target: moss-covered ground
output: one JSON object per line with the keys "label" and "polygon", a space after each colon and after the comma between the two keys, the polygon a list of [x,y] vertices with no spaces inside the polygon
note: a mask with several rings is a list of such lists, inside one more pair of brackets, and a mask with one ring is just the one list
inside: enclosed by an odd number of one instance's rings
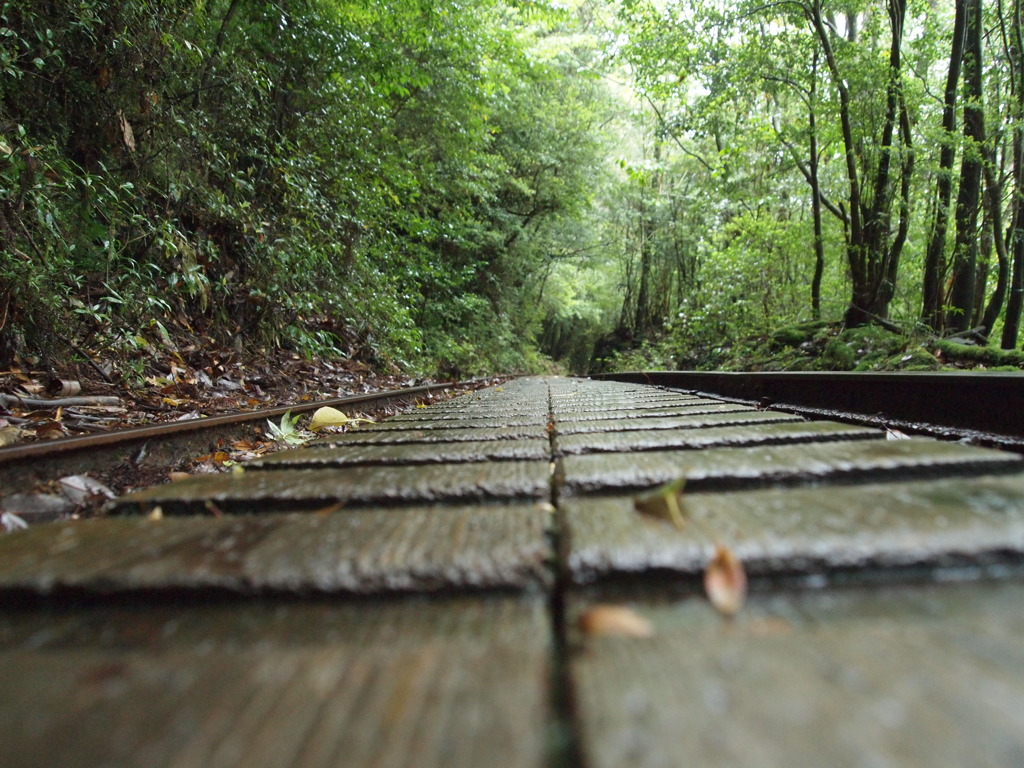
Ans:
{"label": "moss-covered ground", "polygon": [[897,331],[877,326],[849,328],[827,323],[809,323],[781,328],[766,337],[749,339],[717,350],[693,367],[700,369],[758,371],[905,371],[984,370],[1021,371],[1024,367],[1024,352],[936,337],[919,331]]}

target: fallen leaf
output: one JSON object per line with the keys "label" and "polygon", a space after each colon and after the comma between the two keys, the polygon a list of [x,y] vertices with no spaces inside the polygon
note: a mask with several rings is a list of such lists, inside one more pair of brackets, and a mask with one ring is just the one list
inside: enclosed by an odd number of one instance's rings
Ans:
{"label": "fallen leaf", "polygon": [[637,512],[667,520],[675,525],[677,529],[681,530],[685,528],[685,517],[682,509],[681,498],[686,480],[685,476],[657,488],[650,493],[634,498],[634,507]]}
{"label": "fallen leaf", "polygon": [[99,496],[111,499],[115,496],[114,492],[104,484],[86,475],[73,475],[60,478],[59,485],[61,493],[71,502],[77,505],[83,504],[92,497]]}
{"label": "fallen leaf", "polygon": [[20,441],[30,433],[15,426],[5,426],[0,429],[0,447],[12,445]]}
{"label": "fallen leaf", "polygon": [[269,419],[267,423],[271,436],[277,441],[286,443],[290,445],[300,445],[306,442],[309,436],[303,436],[297,426],[299,415],[292,416],[289,410],[282,416],[280,425],[275,424]]}
{"label": "fallen leaf", "polygon": [[886,440],[895,440],[910,439],[908,435],[899,430],[891,428],[886,428]]}
{"label": "fallen leaf", "polygon": [[169,471],[169,480],[172,482],[188,479],[192,475],[188,472],[176,471]]}
{"label": "fallen leaf", "polygon": [[328,406],[324,406],[315,411],[310,422],[308,429],[311,431],[318,431],[327,427],[337,427],[360,423],[376,423],[372,420],[363,418],[351,418],[339,410]]}
{"label": "fallen leaf", "polygon": [[747,585],[746,575],[742,563],[727,547],[716,543],[714,555],[705,570],[704,579],[705,592],[713,606],[720,612],[726,615],[734,615],[742,606],[746,595]]}
{"label": "fallen leaf", "polygon": [[35,435],[40,438],[47,439],[54,439],[63,437],[68,434],[66,428],[59,421],[52,419],[47,419],[37,422],[34,426]]}
{"label": "fallen leaf", "polygon": [[28,525],[21,517],[10,512],[4,512],[0,513],[0,527],[9,532],[19,529],[27,529]]}
{"label": "fallen leaf", "polygon": [[592,607],[581,614],[578,620],[578,625],[581,631],[588,635],[597,636],[621,636],[643,638],[648,638],[654,636],[654,628],[650,621],[628,607],[605,604],[600,604]]}
{"label": "fallen leaf", "polygon": [[321,517],[327,517],[340,510],[344,507],[344,502],[339,501],[327,506],[313,511],[311,514]]}

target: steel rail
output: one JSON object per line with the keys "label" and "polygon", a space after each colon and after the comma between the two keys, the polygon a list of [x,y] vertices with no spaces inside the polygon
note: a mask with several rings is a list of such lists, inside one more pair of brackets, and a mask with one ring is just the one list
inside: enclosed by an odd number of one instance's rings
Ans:
{"label": "steel rail", "polygon": [[11,486],[53,478],[63,472],[62,465],[73,461],[81,471],[107,467],[130,458],[140,464],[144,457],[168,463],[181,457],[182,452],[198,445],[214,445],[218,439],[232,438],[270,419],[277,419],[287,413],[303,414],[324,406],[330,406],[342,411],[379,408],[394,402],[416,398],[446,389],[461,388],[464,384],[448,382],[394,390],[280,406],[254,411],[243,411],[82,436],[18,445],[0,449],[0,493],[10,492]]}
{"label": "steel rail", "polygon": [[632,371],[623,373],[597,374],[592,378],[633,383],[643,383],[728,397],[781,410],[791,409],[823,417],[907,426],[915,431],[956,438],[975,438],[1005,447],[1024,446],[1024,373],[981,372],[763,372]]}

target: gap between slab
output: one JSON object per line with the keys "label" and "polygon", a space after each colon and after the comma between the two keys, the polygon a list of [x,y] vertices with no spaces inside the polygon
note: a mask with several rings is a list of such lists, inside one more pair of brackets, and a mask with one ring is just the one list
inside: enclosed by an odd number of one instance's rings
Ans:
{"label": "gap between slab", "polygon": [[584,768],[581,727],[578,716],[577,697],[571,673],[567,620],[567,599],[571,581],[568,566],[568,528],[564,514],[559,505],[557,477],[554,470],[556,459],[555,447],[554,408],[550,382],[546,382],[548,391],[548,425],[549,455],[552,469],[550,477],[550,502],[553,508],[553,523],[551,531],[554,576],[549,603],[552,636],[551,695],[552,716],[551,749],[549,756],[549,768]]}

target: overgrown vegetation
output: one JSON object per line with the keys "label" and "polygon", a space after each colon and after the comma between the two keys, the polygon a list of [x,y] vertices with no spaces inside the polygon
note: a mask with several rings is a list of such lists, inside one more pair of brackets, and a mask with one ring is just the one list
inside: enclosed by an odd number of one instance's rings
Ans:
{"label": "overgrown vegetation", "polygon": [[220,0],[137,0],[127,3],[73,0],[66,2],[0,2],[0,364],[17,354],[57,356],[80,344],[101,357],[143,346],[183,327],[235,346],[287,346],[310,353],[341,354],[405,369],[463,374],[530,367],[535,277],[549,249],[560,247],[560,228],[589,204],[588,178],[599,154],[592,77],[566,77],[572,62],[560,54],[541,57],[531,51],[560,25],[561,14],[516,3],[397,2],[385,5],[357,0],[298,0],[281,4]]}
{"label": "overgrown vegetation", "polygon": [[[709,367],[732,364],[780,328],[816,321],[881,325],[920,342],[969,330],[1006,350],[1017,347],[1024,279],[1022,123],[1021,4],[961,0],[948,4],[908,0],[799,0],[777,3],[712,0],[623,0],[615,6],[613,47],[620,71],[633,84],[634,141],[623,154],[618,198],[625,201],[617,264],[624,296],[617,322],[597,350],[598,367]],[[813,347],[823,364],[849,365],[838,342]],[[763,365],[757,354],[746,365]]]}
{"label": "overgrown vegetation", "polygon": [[[360,360],[382,369],[449,374],[564,368],[863,365],[861,324],[884,325],[900,342],[874,340],[869,358],[882,367],[928,366],[943,334],[971,329],[1007,350],[1017,347],[1024,281],[1024,182],[1020,2],[881,0],[802,0],[770,4],[719,0],[440,0],[289,0],[280,4],[227,0],[0,2],[0,362],[73,356],[118,360],[122,376],[141,376],[148,349],[175,347],[184,333],[253,353],[268,346]],[[796,345],[782,341],[795,327],[815,330]]]}

